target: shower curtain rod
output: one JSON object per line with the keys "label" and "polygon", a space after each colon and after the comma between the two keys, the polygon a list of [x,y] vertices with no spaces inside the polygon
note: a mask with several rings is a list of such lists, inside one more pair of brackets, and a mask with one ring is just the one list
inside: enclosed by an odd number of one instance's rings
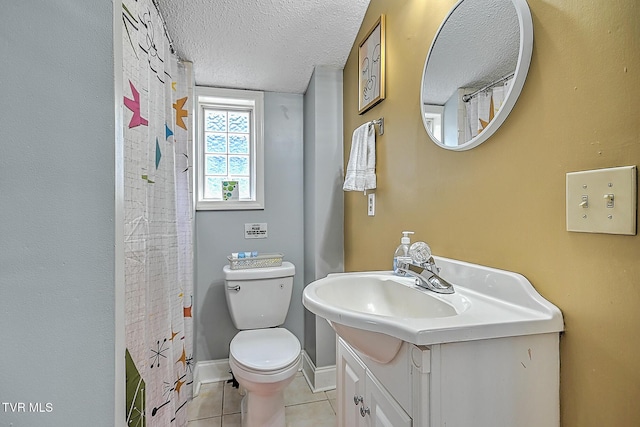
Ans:
{"label": "shower curtain rod", "polygon": [[465,94],[462,98],[463,102],[467,102],[469,101],[480,93],[505,81],[513,77],[515,73],[516,72],[514,72],[499,79],[485,86],[470,94]]}
{"label": "shower curtain rod", "polygon": [[152,0],[152,2],[155,7],[157,12],[160,17],[165,35],[166,36],[169,43],[169,48],[171,53],[175,55],[176,53],[174,46],[173,41],[169,34],[166,26],[166,22],[161,12],[159,7],[158,0]]}

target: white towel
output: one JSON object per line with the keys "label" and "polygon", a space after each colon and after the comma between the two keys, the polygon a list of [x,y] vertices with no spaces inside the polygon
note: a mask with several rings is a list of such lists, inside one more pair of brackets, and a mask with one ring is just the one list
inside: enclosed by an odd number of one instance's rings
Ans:
{"label": "white towel", "polygon": [[349,161],[348,163],[343,190],[348,191],[363,191],[376,188],[375,164],[376,160],[375,148],[375,127],[371,121],[362,125],[355,130],[352,137],[352,142]]}

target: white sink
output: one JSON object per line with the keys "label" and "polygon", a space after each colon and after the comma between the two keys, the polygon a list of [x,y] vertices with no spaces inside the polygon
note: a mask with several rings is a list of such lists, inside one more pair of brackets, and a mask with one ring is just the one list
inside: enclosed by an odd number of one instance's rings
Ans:
{"label": "white sink", "polygon": [[379,363],[387,363],[393,359],[404,341],[419,345],[424,345],[563,331],[563,320],[559,309],[540,296],[526,278],[519,274],[440,257],[433,257],[441,270],[439,275],[454,286],[455,294],[438,294],[415,286],[413,278],[396,276],[389,272],[365,272],[333,274],[309,284],[303,292],[303,304],[310,311],[328,321],[336,332],[352,346]]}
{"label": "white sink", "polygon": [[456,309],[452,302],[436,298],[433,294],[429,294],[418,289],[413,286],[414,279],[403,278],[392,275],[371,273],[362,274],[331,275],[315,288],[315,296],[334,308],[358,312],[364,315],[397,317],[398,318],[418,318],[454,316],[467,307],[462,304]]}

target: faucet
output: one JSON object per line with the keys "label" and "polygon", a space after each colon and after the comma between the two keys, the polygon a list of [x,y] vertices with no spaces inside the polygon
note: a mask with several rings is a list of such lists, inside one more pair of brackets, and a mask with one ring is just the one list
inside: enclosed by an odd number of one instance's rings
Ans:
{"label": "faucet", "polygon": [[409,253],[410,257],[397,260],[397,268],[398,272],[405,276],[410,276],[415,278],[415,284],[420,287],[424,288],[437,293],[449,294],[454,293],[454,289],[452,285],[438,275],[440,269],[436,265],[435,261],[431,255],[429,246],[422,242],[416,242],[411,247]]}
{"label": "faucet", "polygon": [[454,289],[452,285],[440,277],[437,273],[438,269],[433,258],[430,258],[428,262],[419,264],[406,260],[399,260],[397,265],[398,271],[402,273],[406,276],[410,276],[415,278],[415,284],[421,287],[437,293],[449,294],[454,293]]}

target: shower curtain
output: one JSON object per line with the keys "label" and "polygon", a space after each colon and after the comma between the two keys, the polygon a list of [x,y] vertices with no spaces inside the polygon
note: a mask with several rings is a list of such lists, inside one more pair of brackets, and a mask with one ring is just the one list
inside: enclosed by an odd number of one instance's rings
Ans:
{"label": "shower curtain", "polygon": [[126,419],[129,426],[187,426],[186,404],[192,397],[193,370],[192,329],[193,286],[191,158],[190,132],[193,124],[189,108],[192,91],[192,72],[190,64],[182,62],[170,52],[170,43],[165,31],[164,23],[152,0],[125,0],[122,4],[124,165],[125,201],[125,222],[124,226],[126,299],[125,306],[126,354]]}
{"label": "shower curtain", "polygon": [[[465,103],[467,119],[465,131],[465,143],[482,132],[493,119],[502,106],[505,97],[509,90],[511,80],[504,81],[504,83],[485,90],[478,93]],[[466,89],[463,93],[471,93],[476,91],[473,89]]]}

